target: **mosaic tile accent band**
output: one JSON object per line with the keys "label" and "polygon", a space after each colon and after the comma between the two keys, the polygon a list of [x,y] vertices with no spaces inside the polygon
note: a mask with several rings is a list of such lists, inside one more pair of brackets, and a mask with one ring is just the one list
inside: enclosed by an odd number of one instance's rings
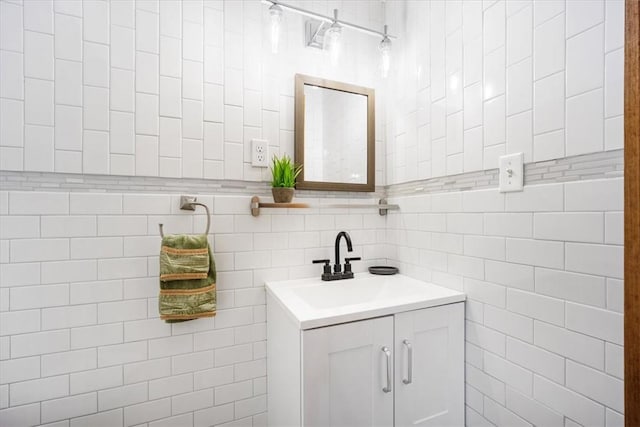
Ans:
{"label": "mosaic tile accent band", "polygon": [[[618,177],[623,176],[624,164],[623,150],[608,151],[525,164],[524,181],[525,185],[565,182]],[[388,196],[392,196],[421,193],[460,191],[497,187],[499,177],[497,168],[487,170],[405,183],[384,187]]]}
{"label": "mosaic tile accent band", "polygon": [[[197,194],[204,193],[255,194],[264,196],[269,194],[270,188],[267,182],[173,178],[70,174],[30,172],[0,171],[0,186],[2,190],[74,191],[109,192],[190,193]],[[525,185],[597,179],[623,176],[623,150],[615,150],[525,164]],[[375,193],[322,192],[322,197],[357,198],[367,199],[408,194],[469,190],[498,187],[498,168],[481,171],[417,181],[383,187],[378,185]],[[318,197],[318,192],[298,190],[297,197]]]}

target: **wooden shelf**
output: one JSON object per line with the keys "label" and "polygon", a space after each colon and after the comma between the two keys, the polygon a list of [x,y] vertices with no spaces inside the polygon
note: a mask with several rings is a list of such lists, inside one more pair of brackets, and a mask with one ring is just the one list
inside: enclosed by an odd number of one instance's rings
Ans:
{"label": "wooden shelf", "polygon": [[[251,200],[250,208],[252,216],[259,216],[260,212],[260,208],[283,208],[287,209],[294,208],[292,209],[303,208],[312,208],[311,204],[303,203],[283,203],[261,202],[258,196],[253,196]],[[385,199],[381,199],[377,205],[373,204],[333,204],[317,206],[317,208],[332,208],[355,209],[369,209],[373,208],[378,209],[380,215],[386,215],[388,210],[399,210],[399,206],[395,204],[387,204]]]}
{"label": "wooden shelf", "polygon": [[305,203],[268,203],[260,202],[259,204],[258,202],[258,207],[263,208],[310,208],[310,205]]}
{"label": "wooden shelf", "polygon": [[287,209],[292,208],[308,208],[311,206],[306,203],[282,203],[264,202],[260,202],[259,196],[252,196],[251,203],[250,207],[252,216],[259,216],[260,208],[283,208]]}

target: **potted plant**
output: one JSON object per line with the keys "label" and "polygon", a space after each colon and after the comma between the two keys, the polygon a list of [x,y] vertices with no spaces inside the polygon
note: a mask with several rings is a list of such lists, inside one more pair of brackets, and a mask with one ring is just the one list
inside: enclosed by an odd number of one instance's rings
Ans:
{"label": "potted plant", "polygon": [[290,203],[293,197],[296,179],[302,170],[302,165],[294,165],[294,164],[289,156],[285,154],[282,157],[274,156],[272,160],[271,172],[272,174],[272,192],[275,203]]}

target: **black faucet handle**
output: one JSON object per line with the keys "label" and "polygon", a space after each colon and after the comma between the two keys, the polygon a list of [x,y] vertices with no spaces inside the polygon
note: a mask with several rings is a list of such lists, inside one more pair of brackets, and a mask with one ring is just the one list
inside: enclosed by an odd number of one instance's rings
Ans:
{"label": "black faucet handle", "polygon": [[350,261],[354,261],[361,260],[361,257],[346,257],[345,259],[344,272],[345,274],[349,274],[352,278],[352,271]]}
{"label": "black faucet handle", "polygon": [[324,274],[331,274],[331,270],[330,261],[329,259],[318,259],[320,260],[315,260],[311,261],[315,264],[317,264],[324,263],[323,270]]}

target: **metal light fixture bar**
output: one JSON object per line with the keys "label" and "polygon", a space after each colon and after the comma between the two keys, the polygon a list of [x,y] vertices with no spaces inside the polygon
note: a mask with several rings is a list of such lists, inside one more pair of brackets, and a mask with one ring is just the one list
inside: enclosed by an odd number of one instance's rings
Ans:
{"label": "metal light fixture bar", "polygon": [[[334,18],[320,14],[301,8],[283,3],[277,0],[262,0],[262,3],[268,5],[277,5],[283,9],[316,19],[329,23],[335,22]],[[397,37],[389,34],[347,22],[340,20],[335,21],[342,26],[375,36],[380,37],[387,37],[391,39],[396,39]]]}

